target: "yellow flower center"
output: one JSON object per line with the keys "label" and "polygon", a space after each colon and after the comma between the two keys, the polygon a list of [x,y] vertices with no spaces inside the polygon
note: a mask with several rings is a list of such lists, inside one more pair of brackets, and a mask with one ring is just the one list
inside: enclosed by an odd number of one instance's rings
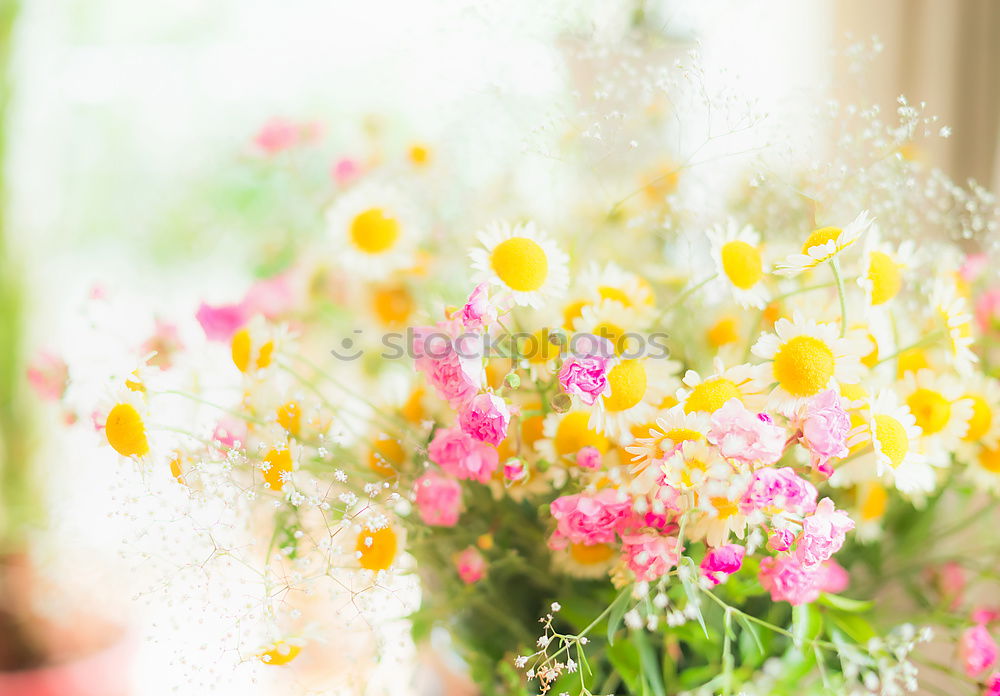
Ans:
{"label": "yellow flower center", "polygon": [[807,255],[811,248],[823,245],[830,241],[836,242],[843,229],[836,227],[824,227],[814,230],[808,237],[802,248],[802,253]]}
{"label": "yellow flower center", "polygon": [[263,478],[269,485],[272,490],[281,491],[285,483],[282,473],[291,473],[293,468],[290,449],[285,449],[272,449],[265,455],[264,461],[270,464],[269,468],[263,472]]}
{"label": "yellow flower center", "polygon": [[886,510],[888,499],[888,495],[886,489],[878,483],[871,483],[867,487],[860,504],[860,512],[861,516],[864,521],[872,521],[882,518]]}
{"label": "yellow flower center", "polygon": [[301,429],[301,410],[298,404],[293,401],[289,401],[277,409],[277,421],[280,426],[294,436],[299,436]]}
{"label": "yellow flower center", "polygon": [[721,249],[721,259],[724,272],[732,283],[738,288],[746,290],[752,287],[760,281],[763,276],[763,268],[760,250],[745,241],[736,240],[724,244]]}
{"label": "yellow flower center", "polygon": [[527,358],[530,363],[537,364],[543,364],[558,357],[562,349],[561,345],[550,340],[552,334],[548,329],[544,328],[533,333],[531,338],[525,337],[520,343],[518,350],[520,355]]}
{"label": "yellow flower center", "polygon": [[566,329],[573,329],[575,320],[582,317],[582,311],[589,303],[584,300],[578,300],[566,305],[563,311],[563,327]]}
{"label": "yellow flower center", "polygon": [[860,384],[846,385],[848,384],[842,384],[840,388],[841,395],[850,402],[855,402],[864,399],[868,394],[867,390]]}
{"label": "yellow flower center", "polygon": [[951,406],[948,400],[938,392],[925,388],[919,388],[907,397],[906,402],[914,416],[917,424],[922,430],[925,435],[931,435],[939,432],[948,424],[951,413]]}
{"label": "yellow flower center", "polygon": [[598,292],[601,298],[619,302],[627,307],[632,306],[632,302],[628,295],[622,290],[618,288],[610,286],[598,286]]}
{"label": "yellow flower center", "polygon": [[567,414],[560,420],[554,438],[554,447],[558,455],[574,455],[582,448],[586,446],[593,446],[603,454],[608,451],[609,445],[607,438],[602,434],[589,428],[589,413],[581,411],[575,411]]}
{"label": "yellow flower center", "polygon": [[301,651],[300,646],[289,644],[284,641],[277,641],[268,649],[259,654],[260,661],[269,665],[279,666],[287,664],[296,658]]}
{"label": "yellow flower center", "polygon": [[992,424],[992,412],[988,402],[982,396],[975,394],[969,394],[965,396],[972,402],[972,415],[968,424],[968,430],[962,440],[971,442],[979,440],[989,431]]}
{"label": "yellow flower center", "polygon": [[633,407],[640,402],[646,393],[647,385],[647,374],[644,366],[640,360],[626,360],[617,364],[609,371],[607,379],[611,389],[611,394],[605,401],[606,410],[614,412],[623,411]]}
{"label": "yellow flower center", "polygon": [[405,457],[403,448],[399,441],[393,438],[382,436],[377,439],[369,453],[368,461],[370,469],[383,476],[388,477],[395,476],[398,472],[400,466],[404,463]]}
{"label": "yellow flower center", "polygon": [[719,377],[709,379],[694,387],[684,403],[684,409],[686,413],[703,412],[713,413],[720,408],[728,401],[733,398],[741,399],[742,396],[736,384],[728,379]]}
{"label": "yellow flower center", "polygon": [[718,519],[724,520],[738,513],[738,505],[734,502],[724,497],[711,497],[710,502],[717,512]]}
{"label": "yellow flower center", "polygon": [[835,363],[833,352],[823,341],[811,336],[797,336],[784,343],[774,357],[773,369],[775,377],[780,386],[790,394],[796,397],[812,396],[826,387],[834,375]]}
{"label": "yellow flower center", "polygon": [[868,354],[861,358],[861,361],[866,367],[873,368],[878,364],[879,354],[879,349],[878,344],[874,336],[869,333],[868,336],[872,349]]}
{"label": "yellow flower center", "polygon": [[707,336],[708,342],[715,347],[719,347],[738,342],[740,338],[737,319],[734,317],[724,317],[707,330]]}
{"label": "yellow flower center", "polygon": [[687,441],[697,441],[703,439],[704,435],[697,431],[687,428],[674,428],[667,431],[664,435],[665,438],[670,440],[675,444]]}
{"label": "yellow flower center", "polygon": [[180,483],[184,484],[183,477],[182,461],[180,453],[175,453],[169,464],[171,475]]}
{"label": "yellow flower center", "polygon": [[902,463],[909,450],[909,440],[905,429],[899,421],[890,415],[879,414],[874,417],[875,436],[880,446],[881,452],[888,458],[892,468],[898,468]]}
{"label": "yellow flower center", "polygon": [[607,544],[584,545],[584,544],[572,543],[569,548],[570,557],[576,562],[582,565],[594,565],[604,563],[614,556],[615,553],[614,548]]}
{"label": "yellow flower center", "polygon": [[360,250],[369,254],[381,254],[391,249],[397,242],[400,232],[400,225],[395,218],[387,217],[381,208],[371,208],[361,213],[355,217],[350,226],[350,233],[353,244]]}
{"label": "yellow flower center", "polygon": [[105,433],[109,443],[118,453],[124,456],[142,456],[150,452],[143,419],[133,405],[122,403],[113,407],[108,415],[105,426]]}
{"label": "yellow flower center", "polygon": [[897,358],[897,378],[901,378],[908,372],[917,372],[922,369],[928,368],[930,364],[925,351],[919,348],[912,348],[902,351]]}
{"label": "yellow flower center", "polygon": [[992,473],[1000,474],[1000,448],[993,449],[983,448],[980,454],[979,459],[980,465],[986,470]]}
{"label": "yellow flower center", "polygon": [[626,330],[613,322],[606,321],[599,324],[594,327],[593,334],[599,337],[606,339],[612,343],[617,354],[623,352],[627,346],[626,343]]}
{"label": "yellow flower center", "polygon": [[430,149],[425,145],[420,143],[416,143],[411,145],[408,151],[408,156],[411,162],[418,166],[423,166],[429,163],[431,155]]}
{"label": "yellow flower center", "polygon": [[[249,330],[244,328],[236,332],[233,336],[231,344],[231,355],[234,363],[240,371],[245,373],[251,368],[252,344]],[[253,364],[258,369],[262,369],[270,365],[272,357],[274,345],[272,341],[268,341],[261,346]]]}
{"label": "yellow flower center", "polygon": [[415,304],[412,296],[405,286],[388,286],[375,289],[372,298],[372,306],[376,314],[383,324],[391,326],[404,324],[412,312]]}
{"label": "yellow flower center", "polygon": [[543,286],[548,276],[548,261],[545,252],[539,244],[530,239],[522,237],[513,237],[502,242],[496,246],[491,255],[491,267],[503,283],[515,291],[528,292],[536,291]]}
{"label": "yellow flower center", "polygon": [[395,531],[389,526],[376,531],[364,530],[359,534],[356,545],[356,549],[360,554],[359,562],[362,568],[374,571],[388,570],[394,560],[397,552],[398,540]]}
{"label": "yellow flower center", "polygon": [[401,412],[404,418],[411,424],[419,424],[425,419],[425,410],[422,402],[425,392],[423,388],[417,387],[410,395],[401,408]]}
{"label": "yellow flower center", "polygon": [[871,284],[871,305],[880,305],[894,298],[900,291],[902,284],[902,279],[899,266],[888,254],[878,251],[872,251],[869,258],[868,278]]}

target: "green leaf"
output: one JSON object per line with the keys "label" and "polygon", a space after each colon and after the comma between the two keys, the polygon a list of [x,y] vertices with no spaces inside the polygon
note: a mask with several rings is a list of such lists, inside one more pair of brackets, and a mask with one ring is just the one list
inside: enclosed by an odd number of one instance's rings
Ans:
{"label": "green leaf", "polygon": [[792,631],[796,644],[803,648],[807,642],[814,640],[819,636],[822,630],[823,617],[818,608],[812,604],[804,604],[793,607]]}
{"label": "green leaf", "polygon": [[863,646],[872,638],[878,635],[876,631],[867,620],[856,614],[844,614],[835,612],[831,612],[827,615],[830,621],[853,641]]}
{"label": "green leaf", "polygon": [[623,620],[623,618],[628,609],[630,593],[626,587],[618,596],[612,604],[608,619],[607,632],[607,637],[609,645],[614,645],[614,638]]}
{"label": "green leaf", "polygon": [[650,643],[644,630],[641,629],[631,632],[631,640],[636,646],[639,656],[641,672],[644,684],[648,684],[655,696],[666,696],[658,659],[654,650]]}
{"label": "green leaf", "polygon": [[824,593],[819,596],[819,603],[824,605],[844,612],[853,613],[864,613],[870,611],[873,607],[874,603],[871,601],[858,600],[852,599],[838,595]]}
{"label": "green leaf", "polygon": [[628,688],[629,693],[639,693],[641,689],[640,683],[639,666],[640,662],[638,653],[634,645],[629,641],[623,641],[607,648],[607,655],[609,660],[617,673]]}
{"label": "green leaf", "polygon": [[[766,653],[758,631],[758,628],[743,615],[737,614],[737,618],[743,629],[743,635],[749,635],[761,657],[764,656]],[[747,651],[741,649],[741,651],[745,653]]]}

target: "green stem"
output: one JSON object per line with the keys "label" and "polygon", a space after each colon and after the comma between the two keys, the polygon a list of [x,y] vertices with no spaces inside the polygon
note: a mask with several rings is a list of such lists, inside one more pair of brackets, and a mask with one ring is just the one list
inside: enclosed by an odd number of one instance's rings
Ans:
{"label": "green stem", "polygon": [[845,336],[847,329],[847,320],[846,297],[844,284],[839,264],[839,259],[835,256],[830,262],[837,288],[840,308],[841,318],[840,337]]}

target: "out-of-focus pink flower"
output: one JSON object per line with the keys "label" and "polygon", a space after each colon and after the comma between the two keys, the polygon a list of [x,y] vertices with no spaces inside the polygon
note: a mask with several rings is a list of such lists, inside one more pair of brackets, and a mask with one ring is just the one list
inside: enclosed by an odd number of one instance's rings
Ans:
{"label": "out-of-focus pink flower", "polygon": [[1000,321],[1000,287],[995,287],[988,290],[981,294],[975,303],[975,315],[979,326],[981,330],[986,331],[990,328],[992,323]]}
{"label": "out-of-focus pink flower", "polygon": [[628,499],[623,499],[615,489],[605,488],[595,494],[578,494],[562,496],[551,503],[550,511],[558,526],[549,543],[553,549],[565,548],[567,542],[587,545],[606,544],[614,541],[616,533],[629,517],[632,505]]}
{"label": "out-of-focus pink flower", "polygon": [[959,654],[966,674],[970,677],[975,677],[995,665],[998,657],[998,647],[985,625],[980,623],[970,627],[963,632],[959,642]]}
{"label": "out-of-focus pink flower", "polygon": [[29,383],[41,399],[45,401],[58,401],[63,395],[68,384],[69,374],[68,367],[65,361],[60,357],[50,353],[43,351],[37,354],[29,364],[26,371]]}
{"label": "out-of-focus pink flower", "polygon": [[172,367],[173,355],[184,348],[180,338],[176,325],[156,319],[153,334],[142,344],[141,349],[144,354],[156,353],[147,362],[151,365],[158,367],[164,371]]}
{"label": "out-of-focus pink flower", "polygon": [[793,544],[795,539],[795,533],[784,527],[783,529],[776,529],[772,531],[768,538],[767,544],[767,548],[773,551],[782,552],[789,550]]}
{"label": "out-of-focus pink flower", "polygon": [[428,381],[441,397],[449,401],[453,408],[457,408],[472,399],[480,390],[483,379],[482,356],[482,343],[476,343],[475,336],[463,333],[460,322],[441,322],[432,327],[416,327],[413,331],[413,346],[416,368],[425,374]]}
{"label": "out-of-focus pink flower", "polygon": [[221,448],[227,450],[245,444],[248,432],[247,430],[246,421],[228,415],[222,417],[218,422],[213,432],[212,440],[219,444]]}
{"label": "out-of-focus pink flower", "polygon": [[606,339],[595,336],[579,335],[573,341],[574,353],[565,360],[558,374],[560,385],[566,394],[579,396],[582,403],[591,406],[602,396],[609,396],[611,389],[606,377],[612,366],[613,345]]}
{"label": "out-of-focus pink flower", "polygon": [[997,608],[983,607],[978,607],[972,611],[971,619],[974,623],[983,624],[988,624],[997,621],[1000,617],[1000,612]]}
{"label": "out-of-focus pink flower", "polygon": [[196,316],[208,339],[214,341],[229,342],[232,337],[247,321],[249,317],[243,304],[211,306],[203,302],[197,311]]}
{"label": "out-of-focus pink flower", "polygon": [[96,282],[90,287],[89,294],[89,299],[94,300],[104,300],[108,298],[109,294],[106,286],[100,282]]}
{"label": "out-of-focus pink flower", "polygon": [[255,282],[247,292],[243,300],[242,305],[245,315],[249,317],[258,313],[269,319],[274,319],[284,316],[294,308],[296,301],[295,294],[289,271]]}
{"label": "out-of-focus pink flower", "polygon": [[711,550],[707,552],[700,565],[701,573],[713,584],[719,584],[722,579],[738,571],[742,566],[746,550],[743,546],[736,544],[727,544]]}
{"label": "out-of-focus pink flower", "polygon": [[500,463],[497,448],[476,440],[458,428],[439,429],[428,447],[428,458],[447,472],[459,479],[470,479],[484,483],[488,482]]}
{"label": "out-of-focus pink flower", "polygon": [[769,591],[773,601],[786,601],[793,605],[798,605],[815,601],[819,595],[819,584],[822,570],[821,566],[803,567],[794,556],[780,556],[778,557],[766,557],[760,562],[759,580],[762,586]]}
{"label": "out-of-focus pink flower", "polygon": [[849,454],[846,443],[847,435],[851,427],[849,416],[843,408],[839,394],[831,389],[822,392],[808,401],[801,414],[802,443],[810,451],[812,467],[828,476],[833,472],[828,463],[835,458],[841,458]]}
{"label": "out-of-focus pink flower", "polygon": [[330,174],[333,180],[339,185],[343,186],[348,184],[358,177],[361,172],[361,167],[356,160],[348,157],[344,157],[334,162],[331,167]]}
{"label": "out-of-focus pink flower", "polygon": [[728,401],[712,415],[708,439],[712,444],[716,445],[723,456],[749,463],[769,465],[778,461],[784,452],[785,436],[783,429],[770,422],[770,417],[762,418],[745,408],[739,400],[734,398]]}
{"label": "out-of-focus pink flower", "polygon": [[637,580],[641,582],[647,582],[655,580],[665,575],[677,564],[679,559],[677,538],[672,536],[663,536],[653,533],[643,533],[641,534],[628,534],[623,536],[622,556],[627,566],[635,575]]}
{"label": "out-of-focus pink flower", "polygon": [[766,467],[755,472],[754,477],[741,503],[741,509],[745,514],[755,510],[776,511],[782,510],[802,515],[809,514],[816,508],[817,491],[812,484],[798,476],[791,467],[775,468]]}
{"label": "out-of-focus pink flower", "polygon": [[421,518],[425,524],[436,526],[454,526],[458,521],[462,503],[461,486],[457,480],[433,471],[429,471],[415,481],[415,500]]}
{"label": "out-of-focus pink flower", "polygon": [[819,584],[819,589],[823,592],[833,594],[838,594],[846,590],[849,585],[850,578],[848,572],[836,560],[830,559],[821,564]]}
{"label": "out-of-focus pink flower", "polygon": [[846,537],[846,533],[854,528],[855,524],[845,512],[836,509],[832,500],[824,497],[819,503],[814,513],[803,520],[803,529],[796,547],[796,555],[804,566],[815,566],[827,560],[842,547]]}
{"label": "out-of-focus pink flower", "polygon": [[300,124],[300,130],[301,142],[311,144],[316,143],[322,140],[325,134],[325,126],[321,121],[305,121]]}
{"label": "out-of-focus pink flower", "polygon": [[489,284],[484,282],[476,286],[463,306],[457,311],[455,316],[466,329],[473,331],[489,330],[497,321],[501,306],[489,298]]}
{"label": "out-of-focus pink flower", "polygon": [[463,407],[459,414],[459,424],[463,431],[477,440],[497,446],[506,438],[510,417],[510,412],[505,400],[494,394],[484,393],[476,396]]}
{"label": "out-of-focus pink flower", "polygon": [[1000,672],[995,672],[987,680],[983,696],[1000,696]]}
{"label": "out-of-focus pink flower", "polygon": [[254,144],[266,154],[273,155],[293,147],[298,143],[300,132],[298,124],[287,119],[279,117],[273,117],[264,124],[254,137]]}
{"label": "out-of-focus pink flower", "polygon": [[975,253],[967,256],[965,260],[959,269],[959,276],[967,283],[971,283],[989,266],[989,259],[987,255],[982,253]]}
{"label": "out-of-focus pink flower", "polygon": [[576,462],[578,466],[585,469],[594,470],[600,468],[602,459],[600,451],[596,448],[592,446],[586,446],[577,451]]}
{"label": "out-of-focus pink flower", "polygon": [[486,562],[479,550],[471,546],[459,553],[456,559],[456,567],[459,575],[463,582],[467,584],[473,584],[484,578],[486,574]]}
{"label": "out-of-focus pink flower", "polygon": [[944,600],[948,600],[951,607],[956,608],[961,604],[966,584],[965,572],[961,565],[953,561],[949,561],[937,567],[927,568],[927,578],[936,588]]}

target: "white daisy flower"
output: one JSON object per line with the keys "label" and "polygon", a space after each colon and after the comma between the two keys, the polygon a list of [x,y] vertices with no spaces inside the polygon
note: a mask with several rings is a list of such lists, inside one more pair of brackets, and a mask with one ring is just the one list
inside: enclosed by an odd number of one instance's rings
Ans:
{"label": "white daisy flower", "polygon": [[605,579],[618,557],[617,549],[609,544],[600,544],[588,545],[571,543],[565,549],[553,551],[553,567],[558,571],[574,577],[589,579]]}
{"label": "white daisy flower", "polygon": [[947,466],[950,461],[950,455],[968,431],[974,408],[972,399],[964,398],[961,384],[949,375],[937,373],[927,368],[906,374],[896,388],[903,402],[908,406],[922,432],[921,446],[928,459],[937,465]]}
{"label": "white daisy flower", "polygon": [[682,386],[677,392],[677,397],[686,413],[702,412],[712,414],[732,398],[737,398],[749,408],[757,408],[763,406],[762,390],[756,379],[757,367],[747,364],[743,364],[728,368],[724,367],[722,361],[717,358],[713,361],[713,374],[703,378],[695,370],[688,370],[682,379]]}
{"label": "white daisy flower", "polygon": [[864,210],[858,217],[844,228],[834,227],[825,227],[814,230],[809,236],[803,245],[801,253],[788,256],[783,263],[777,263],[775,273],[781,275],[794,276],[833,259],[841,252],[855,243],[870,226],[872,221]]}
{"label": "white daisy flower", "polygon": [[650,422],[666,395],[675,389],[678,383],[675,376],[680,366],[676,361],[653,358],[620,359],[608,372],[607,378],[611,394],[598,398],[591,410],[590,425],[623,444],[629,444],[632,440],[631,425]]}
{"label": "white daisy flower", "polygon": [[932,291],[932,304],[946,327],[948,338],[948,361],[963,375],[971,373],[978,358],[972,350],[973,338],[972,317],[966,298],[961,295],[953,279],[938,279]]}
{"label": "white daisy flower", "polygon": [[651,285],[646,279],[634,273],[626,271],[619,266],[610,262],[601,267],[592,262],[584,272],[580,274],[576,285],[581,289],[578,294],[588,304],[608,300],[617,302],[641,317],[648,318],[654,307],[655,299]]}
{"label": "white daisy flower", "polygon": [[759,234],[749,225],[739,228],[731,218],[726,226],[717,226],[708,232],[708,237],[711,243],[711,253],[716,266],[718,278],[713,282],[728,287],[736,301],[744,308],[764,308],[767,299],[764,284],[767,272],[762,261]]}
{"label": "white daisy flower", "polygon": [[912,264],[914,256],[914,243],[908,240],[895,247],[880,241],[878,227],[874,224],[867,238],[864,266],[864,271],[857,281],[865,292],[865,297],[869,305],[874,307],[884,305],[897,296],[903,287],[904,273]]}
{"label": "white daisy flower", "polygon": [[857,384],[864,373],[859,358],[871,352],[871,344],[863,334],[851,331],[844,337],[839,337],[839,331],[835,324],[806,320],[796,313],[793,321],[782,318],[775,325],[775,333],[762,335],[754,345],[751,352],[769,362],[759,366],[759,379],[765,385],[774,385],[767,402],[768,408],[787,414],[793,413],[801,403],[828,388],[835,387],[840,383]]}
{"label": "white daisy flower", "polygon": [[633,444],[624,449],[632,456],[632,461],[641,466],[666,459],[685,442],[704,440],[710,427],[710,416],[703,412],[686,413],[682,405],[678,404],[664,412],[656,419],[654,427],[644,436],[638,436]]}
{"label": "white daisy flower", "polygon": [[564,295],[568,284],[568,257],[547,234],[537,229],[533,222],[512,225],[495,221],[477,235],[484,248],[477,248],[470,253],[474,269],[478,272],[479,278],[510,292],[516,305],[541,308],[544,299]]}
{"label": "white daisy flower", "polygon": [[[973,445],[980,444],[989,448],[994,448],[1000,445],[1000,382],[996,379],[983,374],[962,379],[962,398],[970,402],[972,410],[967,429],[956,450],[956,455],[961,455]],[[964,461],[968,461],[972,458],[960,457]]]}
{"label": "white daisy flower", "polygon": [[895,486],[901,492],[912,495],[921,495],[933,491],[936,481],[936,474],[924,455],[921,446],[921,429],[917,426],[915,418],[906,405],[900,404],[894,392],[886,389],[871,399],[863,413],[864,421],[863,425],[853,430],[848,441],[853,454],[838,467],[830,479],[831,485],[842,486],[871,480],[877,478]]}
{"label": "white daisy flower", "polygon": [[609,340],[618,354],[636,349],[642,339],[640,332],[644,322],[640,313],[616,300],[608,299],[584,306],[579,317],[573,321],[573,329],[576,334],[590,334]]}
{"label": "white daisy flower", "polygon": [[412,210],[394,190],[369,185],[356,188],[343,195],[331,206],[326,215],[328,234],[334,246],[333,259],[337,266],[366,278],[377,279],[383,278],[394,272],[414,265],[416,248],[423,234]]}
{"label": "white daisy flower", "polygon": [[1000,446],[989,447],[980,445],[977,449],[975,458],[970,463],[966,471],[967,476],[979,487],[995,494],[1000,494]]}
{"label": "white daisy flower", "polygon": [[585,410],[573,410],[564,414],[552,413],[545,417],[542,428],[543,437],[535,443],[535,449],[543,459],[554,464],[562,463],[575,464],[575,458],[580,449],[589,446],[598,450],[602,455],[607,453],[611,446],[607,436],[590,426],[590,413]]}

